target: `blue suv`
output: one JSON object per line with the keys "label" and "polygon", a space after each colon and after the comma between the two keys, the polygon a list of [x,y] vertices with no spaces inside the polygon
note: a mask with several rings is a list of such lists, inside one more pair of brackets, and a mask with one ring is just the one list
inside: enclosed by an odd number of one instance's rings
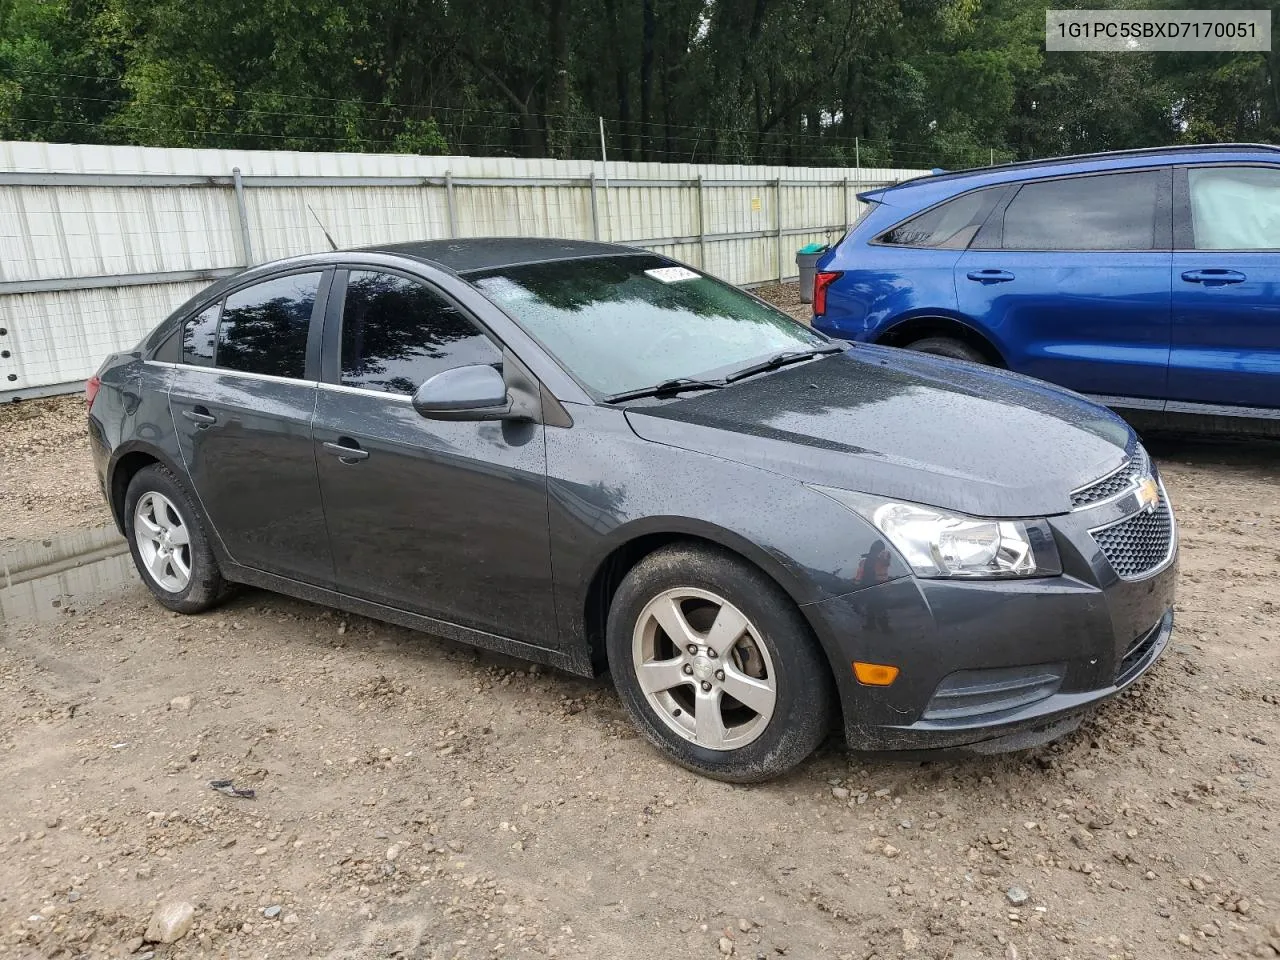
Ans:
{"label": "blue suv", "polygon": [[1138,150],[1052,159],[922,177],[859,195],[869,208],[845,238],[819,261],[813,308],[815,327],[834,337],[899,346],[1003,367],[1066,386],[1127,413],[1155,413],[1172,425],[1176,414],[1211,414],[1237,426],[1260,418],[1280,427],[1280,147],[1230,144]]}

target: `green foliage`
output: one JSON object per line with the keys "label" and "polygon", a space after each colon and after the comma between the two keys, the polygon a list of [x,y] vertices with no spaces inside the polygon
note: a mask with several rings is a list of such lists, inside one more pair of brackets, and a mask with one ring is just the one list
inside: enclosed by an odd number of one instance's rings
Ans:
{"label": "green foliage", "polygon": [[[962,166],[1087,150],[1218,139],[1274,140],[1280,131],[1280,54],[1049,54],[1044,51],[1045,0],[477,0],[468,4],[442,0],[0,0],[0,138],[207,147],[584,157],[599,156],[598,116],[605,117],[611,158],[822,165]],[[1230,0],[1195,0],[1196,7],[1230,7]],[[1168,5],[1168,0],[1131,0],[1131,5]],[[1054,6],[1091,5],[1084,0],[1055,0]]]}

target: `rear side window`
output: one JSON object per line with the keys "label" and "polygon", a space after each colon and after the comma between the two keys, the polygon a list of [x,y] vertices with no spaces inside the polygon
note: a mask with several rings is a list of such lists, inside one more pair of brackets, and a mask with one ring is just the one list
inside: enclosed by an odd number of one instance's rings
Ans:
{"label": "rear side window", "polygon": [[341,341],[341,381],[343,385],[400,394],[412,394],[422,383],[439,372],[468,364],[500,364],[502,352],[466,316],[441,295],[419,282],[390,273],[354,270],[349,273],[343,311]]}
{"label": "rear side window", "polygon": [[312,314],[322,273],[316,272],[277,277],[238,291],[227,298],[218,329],[215,364],[220,368],[252,373],[299,379],[305,376],[306,347]]}
{"label": "rear side window", "polygon": [[182,347],[182,362],[193,365],[210,366],[214,364],[217,329],[222,303],[218,302],[186,321],[183,328]]}
{"label": "rear side window", "polygon": [[1149,250],[1155,248],[1157,208],[1161,171],[1142,172],[1081,177],[1025,184],[1018,192],[1005,211],[1002,248],[1016,250]]}
{"label": "rear side window", "polygon": [[151,356],[151,360],[172,363],[181,362],[182,356],[183,328],[174,331],[164,339],[160,345],[156,347]]}
{"label": "rear side window", "polygon": [[1263,167],[1214,167],[1189,169],[1187,173],[1189,189],[1194,247],[1199,250],[1280,250],[1280,170]]}
{"label": "rear side window", "polygon": [[892,245],[962,249],[968,245],[995,205],[1002,191],[998,189],[989,188],[968,193],[945,202],[893,228],[878,238],[879,242]]}

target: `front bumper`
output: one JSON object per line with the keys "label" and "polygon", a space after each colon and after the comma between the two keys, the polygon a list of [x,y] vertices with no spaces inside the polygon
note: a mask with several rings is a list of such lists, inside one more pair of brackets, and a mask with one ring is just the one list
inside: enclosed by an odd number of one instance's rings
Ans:
{"label": "front bumper", "polygon": [[[1115,573],[1088,532],[1108,519],[1105,507],[1051,519],[1063,564],[1063,575],[1040,579],[972,581],[904,577],[803,607],[838,670],[847,745],[858,750],[927,750],[965,747],[986,752],[1028,748],[1070,732],[1089,708],[1124,689],[1151,667],[1167,646],[1172,629],[1177,562],[1176,542],[1168,561],[1142,579],[1124,580]],[[890,687],[861,686],[850,674],[853,660],[899,666],[901,673]],[[980,691],[1017,687],[1023,694],[993,696],[987,710]],[[960,703],[963,709],[942,709]]]}

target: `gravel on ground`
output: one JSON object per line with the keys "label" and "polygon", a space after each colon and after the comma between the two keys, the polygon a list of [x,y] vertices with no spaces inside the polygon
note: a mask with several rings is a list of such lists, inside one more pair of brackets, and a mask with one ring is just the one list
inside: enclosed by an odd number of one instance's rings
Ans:
{"label": "gravel on ground", "polygon": [[47,537],[50,533],[109,523],[111,519],[98,484],[89,451],[84,394],[66,396],[0,404],[0,546],[7,540],[33,540]]}

